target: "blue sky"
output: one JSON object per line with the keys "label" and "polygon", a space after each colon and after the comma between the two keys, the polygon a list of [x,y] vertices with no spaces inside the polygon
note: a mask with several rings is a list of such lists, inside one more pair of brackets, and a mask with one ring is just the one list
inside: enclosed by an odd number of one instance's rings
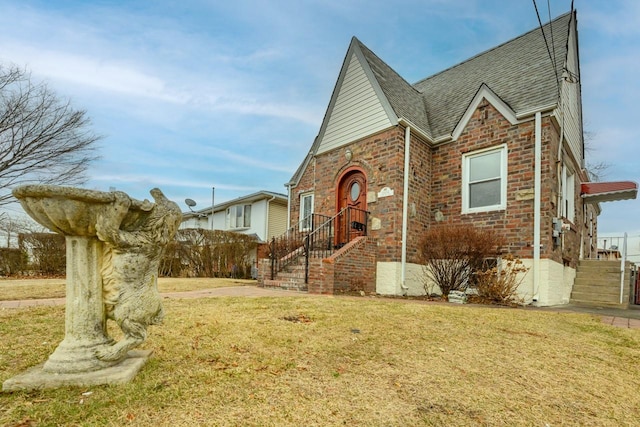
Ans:
{"label": "blue sky", "polygon": [[[104,136],[100,150],[102,159],[91,166],[87,188],[107,191],[112,186],[140,199],[149,198],[148,190],[157,186],[186,210],[183,199],[193,198],[201,209],[211,205],[211,187],[215,187],[215,203],[262,190],[285,192],[284,186],[306,154],[319,128],[352,35],[356,36],[409,82],[417,81],[536,27],[538,23],[532,0],[309,0],[255,1],[174,0],[120,1],[7,0],[0,2],[0,60],[28,67],[36,79],[45,79],[56,92],[71,99],[75,107],[87,110],[96,132]],[[590,139],[589,163],[610,163],[605,180],[639,180],[640,160],[639,74],[640,60],[640,2],[619,0],[597,1],[577,0],[584,120]],[[599,221],[600,233],[640,233],[640,200],[605,203]],[[552,18],[570,10],[571,0],[549,0]],[[549,20],[548,2],[537,0],[543,21]]]}

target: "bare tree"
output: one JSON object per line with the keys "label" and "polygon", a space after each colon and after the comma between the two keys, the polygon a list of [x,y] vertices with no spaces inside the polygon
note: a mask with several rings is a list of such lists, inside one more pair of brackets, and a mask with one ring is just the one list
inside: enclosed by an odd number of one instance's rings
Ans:
{"label": "bare tree", "polygon": [[[609,169],[611,165],[605,161],[594,162],[587,160],[585,166],[590,180],[595,182],[602,181],[607,174]],[[584,134],[584,145],[585,155],[594,153],[596,149],[593,145],[593,141],[595,138],[595,132],[585,130],[583,134]]]}
{"label": "bare tree", "polygon": [[0,247],[2,247],[4,242],[6,248],[17,246],[17,242],[18,234],[23,233],[42,233],[47,231],[46,228],[37,223],[27,216],[11,216],[4,212],[0,214]]}
{"label": "bare tree", "polygon": [[33,83],[30,73],[14,66],[0,66],[0,206],[12,202],[10,191],[16,185],[28,183],[50,183],[69,185],[79,184],[86,181],[86,171],[90,162],[96,159],[96,143],[100,138],[90,128],[90,121],[85,111],[74,109],[68,100],[61,99],[44,83]]}

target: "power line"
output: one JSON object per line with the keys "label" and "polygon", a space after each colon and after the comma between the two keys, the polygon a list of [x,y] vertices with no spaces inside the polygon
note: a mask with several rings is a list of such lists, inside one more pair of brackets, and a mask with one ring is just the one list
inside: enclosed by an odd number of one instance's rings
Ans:
{"label": "power line", "polygon": [[[536,0],[532,0],[535,9],[539,24],[545,44],[556,78],[556,85],[558,94],[558,98],[560,95],[560,91],[559,78],[557,69],[555,59],[551,52],[547,38],[543,28],[543,25],[541,19],[536,2]],[[552,33],[552,26],[551,21],[549,24],[551,28]]]}
{"label": "power line", "polygon": [[[555,44],[553,32],[553,27],[550,23],[551,43],[553,54],[553,58],[552,63],[553,61],[554,70],[557,70],[556,55],[555,48]],[[551,0],[547,0],[549,22],[551,23],[550,1]]]}

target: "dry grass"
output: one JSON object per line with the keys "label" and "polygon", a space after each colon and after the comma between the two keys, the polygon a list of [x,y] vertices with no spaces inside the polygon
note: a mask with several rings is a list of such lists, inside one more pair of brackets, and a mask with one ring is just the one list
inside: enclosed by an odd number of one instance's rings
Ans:
{"label": "dry grass", "polygon": [[[251,426],[416,425],[510,425],[553,426],[561,425],[604,426],[637,425],[640,415],[640,331],[611,327],[588,315],[544,312],[524,309],[503,309],[362,298],[211,298],[196,300],[165,300],[166,325],[152,328],[144,347],[155,351],[154,356],[132,383],[122,386],[61,389],[26,393],[0,394],[0,425],[167,426],[247,425]],[[43,361],[63,337],[63,307],[0,310],[0,381]]]}
{"label": "dry grass", "polygon": [[[0,279],[0,300],[19,300],[52,298],[61,298],[65,296],[65,278],[58,279]],[[218,278],[159,278],[158,283],[160,292],[173,292],[188,291],[233,286],[242,286],[256,284],[255,280],[249,280]]]}

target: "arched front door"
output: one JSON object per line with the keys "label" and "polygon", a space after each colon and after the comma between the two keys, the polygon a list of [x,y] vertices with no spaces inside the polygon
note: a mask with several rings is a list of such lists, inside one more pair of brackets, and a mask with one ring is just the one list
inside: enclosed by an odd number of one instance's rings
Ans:
{"label": "arched front door", "polygon": [[355,237],[365,235],[367,226],[366,185],[366,175],[360,169],[353,169],[345,172],[338,182],[337,195],[337,213],[343,212],[337,217],[336,232],[336,245],[340,247],[347,243]]}

